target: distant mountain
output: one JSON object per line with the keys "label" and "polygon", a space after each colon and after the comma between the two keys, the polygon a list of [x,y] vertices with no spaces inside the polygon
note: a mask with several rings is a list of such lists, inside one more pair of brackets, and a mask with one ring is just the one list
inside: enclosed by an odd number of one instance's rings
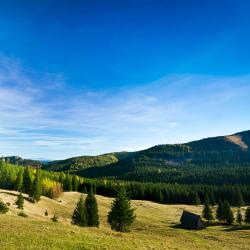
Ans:
{"label": "distant mountain", "polygon": [[38,161],[43,163],[47,163],[52,161],[52,160],[45,158],[33,158],[30,160]]}
{"label": "distant mountain", "polygon": [[9,156],[7,157],[1,157],[5,160],[3,161],[16,165],[27,166],[31,166],[35,168],[42,167],[42,162],[38,160],[24,159],[18,156]]}
{"label": "distant mountain", "polygon": [[181,144],[171,144],[159,145],[143,150],[135,152],[117,152],[94,156],[83,156],[70,158],[65,160],[61,160],[48,162],[23,159],[17,156],[9,157],[4,158],[11,163],[21,165],[38,167],[42,166],[44,169],[56,171],[68,171],[85,177],[94,178],[116,178],[128,180],[177,183],[207,183],[211,184],[224,183],[250,183],[250,131],[245,131],[236,134],[225,136],[213,137]]}

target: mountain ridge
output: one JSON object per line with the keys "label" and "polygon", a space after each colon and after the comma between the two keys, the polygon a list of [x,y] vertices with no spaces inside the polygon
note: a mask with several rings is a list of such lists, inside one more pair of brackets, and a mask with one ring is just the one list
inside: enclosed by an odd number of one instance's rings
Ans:
{"label": "mountain ridge", "polygon": [[6,159],[13,162],[10,163],[25,165],[25,164],[37,167],[41,167],[47,170],[69,172],[85,177],[94,178],[115,178],[142,181],[150,181],[152,178],[160,182],[165,181],[180,181],[181,176],[189,174],[190,170],[195,170],[196,174],[202,171],[204,173],[210,172],[220,175],[221,170],[230,168],[229,173],[233,169],[240,169],[244,172],[245,168],[250,169],[250,129],[230,135],[211,137],[185,143],[175,144],[166,144],[156,145],[147,149],[134,152],[116,152],[93,156],[84,156],[74,157],[63,160],[47,162],[42,162],[23,159],[19,157],[9,157]]}

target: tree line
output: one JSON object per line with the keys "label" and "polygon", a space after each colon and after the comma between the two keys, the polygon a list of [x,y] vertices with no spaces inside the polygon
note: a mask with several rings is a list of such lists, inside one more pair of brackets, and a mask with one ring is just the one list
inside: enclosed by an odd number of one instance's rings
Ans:
{"label": "tree line", "polygon": [[147,183],[107,179],[89,179],[61,172],[51,172],[43,170],[38,170],[27,167],[21,167],[5,163],[0,160],[0,188],[21,191],[27,193],[34,201],[39,200],[40,195],[44,195],[50,198],[55,198],[59,197],[62,191],[79,191],[85,193],[89,192],[91,186],[93,190],[93,193],[112,197],[116,194],[118,185],[124,185],[132,199],[147,200],[167,204],[191,204],[196,205],[201,204],[205,204],[206,196],[215,204],[217,204],[222,200],[227,200],[231,205],[236,206],[244,204],[250,204],[250,185],[235,185],[231,184],[223,185],[185,184],[159,183]]}
{"label": "tree line", "polygon": [[217,207],[215,216],[214,217],[213,211],[211,207],[214,206],[209,203],[209,200],[206,200],[202,213],[203,218],[207,220],[209,224],[216,218],[219,222],[229,225],[233,225],[232,224],[236,219],[236,222],[241,226],[243,222],[248,223],[250,223],[250,206],[246,209],[244,217],[243,218],[242,209],[238,206],[236,218],[235,217],[231,207],[228,201],[226,200],[222,202],[222,201],[219,202]]}

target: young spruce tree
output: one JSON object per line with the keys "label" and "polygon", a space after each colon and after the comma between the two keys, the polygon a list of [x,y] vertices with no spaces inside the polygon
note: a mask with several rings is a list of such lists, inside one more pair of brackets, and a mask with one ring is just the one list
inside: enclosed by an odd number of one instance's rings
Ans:
{"label": "young spruce tree", "polygon": [[218,206],[216,212],[216,218],[218,221],[222,221],[223,217],[223,203],[220,201],[219,200]]}
{"label": "young spruce tree", "polygon": [[72,181],[72,185],[73,191],[78,191],[78,180],[76,176],[77,175],[73,175]]}
{"label": "young spruce tree", "polygon": [[25,167],[23,175],[23,189],[22,191],[27,194],[30,194],[32,183],[30,172],[29,168],[27,167]]}
{"label": "young spruce tree", "polygon": [[77,204],[72,216],[72,221],[70,222],[74,225],[79,225],[77,226],[83,227],[87,226],[86,210],[84,202],[82,195],[81,197],[77,203]]}
{"label": "young spruce tree", "polygon": [[115,199],[112,204],[111,209],[111,210],[108,214],[108,222],[113,230],[124,232],[129,231],[129,229],[131,225],[134,221],[136,217],[134,213],[134,209],[131,206],[130,200],[127,195],[126,189],[122,186],[119,190]]}
{"label": "young spruce tree", "polygon": [[86,198],[85,202],[86,212],[87,226],[92,227],[98,227],[99,225],[98,205],[94,194],[92,188],[91,189]]}
{"label": "young spruce tree", "polygon": [[210,222],[210,221],[214,219],[212,210],[207,200],[206,202],[203,209],[202,213],[203,217],[204,218],[208,221]]}
{"label": "young spruce tree", "polygon": [[20,192],[22,191],[23,181],[23,170],[20,170],[18,173],[15,183],[15,190],[19,191]]}
{"label": "young spruce tree", "polygon": [[189,194],[188,201],[189,199],[189,204],[192,205],[200,205],[201,203],[198,193],[196,192],[191,191]]}
{"label": "young spruce tree", "polygon": [[240,207],[244,205],[244,201],[242,193],[238,187],[233,191],[232,200],[232,205],[238,207]]}
{"label": "young spruce tree", "polygon": [[17,205],[18,209],[23,209],[24,205],[24,199],[22,193],[20,192],[18,196],[15,204]]}
{"label": "young spruce tree", "polygon": [[223,205],[222,206],[222,220],[226,222],[227,225],[231,225],[232,224],[234,220],[234,216],[229,203],[228,201],[224,201]]}
{"label": "young spruce tree", "polygon": [[34,202],[38,202],[39,201],[42,194],[42,181],[40,171],[41,170],[37,169],[36,172],[35,178],[32,184],[31,193],[30,191],[30,196]]}

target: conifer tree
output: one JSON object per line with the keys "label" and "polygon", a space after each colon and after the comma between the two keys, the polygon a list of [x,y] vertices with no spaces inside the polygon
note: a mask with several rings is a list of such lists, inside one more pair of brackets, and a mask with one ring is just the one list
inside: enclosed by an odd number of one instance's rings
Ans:
{"label": "conifer tree", "polygon": [[86,210],[87,226],[92,227],[98,227],[99,225],[98,205],[94,193],[93,195],[92,187],[86,198],[85,203]]}
{"label": "conifer tree", "polygon": [[212,210],[207,200],[206,202],[203,209],[202,213],[203,217],[204,218],[209,221],[213,220],[214,219]]}
{"label": "conifer tree", "polygon": [[201,202],[199,196],[197,192],[190,192],[189,195],[189,204],[194,205],[200,205]]}
{"label": "conifer tree", "polygon": [[216,203],[213,192],[211,192],[210,197],[210,203],[213,207]]}
{"label": "conifer tree", "polygon": [[15,190],[20,191],[18,192],[22,191],[23,181],[23,172],[21,169],[18,173],[15,183]]}
{"label": "conifer tree", "polygon": [[131,206],[130,200],[127,195],[126,189],[122,186],[117,193],[116,197],[112,204],[111,209],[111,210],[108,214],[108,223],[110,224],[111,228],[111,229],[122,232],[129,231],[130,225],[134,222],[135,218],[134,210]]}
{"label": "conifer tree", "polygon": [[223,217],[223,203],[220,201],[219,200],[218,206],[216,212],[216,218],[218,221],[222,221]]}
{"label": "conifer tree", "polygon": [[24,203],[24,199],[22,193],[20,192],[18,196],[15,204],[17,205],[18,209],[23,209]]}
{"label": "conifer tree", "polygon": [[232,224],[234,220],[234,216],[229,203],[228,201],[224,201],[223,205],[222,206],[222,220],[223,220],[228,224],[226,225],[230,225]]}
{"label": "conifer tree", "polygon": [[40,171],[38,168],[36,171],[36,174],[34,180],[32,184],[31,193],[30,191],[30,196],[34,202],[35,202],[39,201],[42,194],[42,183]]}
{"label": "conifer tree", "polygon": [[62,186],[64,183],[64,173],[62,171],[59,176],[59,181],[61,184]]}
{"label": "conifer tree", "polygon": [[237,211],[237,215],[236,219],[237,223],[239,223],[241,225],[243,221],[243,217],[240,209],[239,207]]}
{"label": "conifer tree", "polygon": [[232,205],[238,207],[240,207],[244,205],[244,202],[242,193],[238,187],[233,191],[232,201]]}
{"label": "conifer tree", "polygon": [[70,222],[74,225],[77,225],[81,227],[83,227],[87,226],[86,210],[84,202],[82,195],[77,203],[77,204],[72,216],[72,221]]}
{"label": "conifer tree", "polygon": [[158,202],[162,203],[164,199],[163,195],[161,190],[159,190],[158,197]]}
{"label": "conifer tree", "polygon": [[96,185],[94,183],[92,186],[93,194],[96,194]]}
{"label": "conifer tree", "polygon": [[86,194],[87,194],[87,190],[86,186],[84,186],[83,193]]}
{"label": "conifer tree", "polygon": [[72,179],[72,187],[73,191],[78,191],[78,180],[75,174]]}
{"label": "conifer tree", "polygon": [[246,210],[245,215],[245,223],[249,223],[250,225],[250,208],[249,206]]}
{"label": "conifer tree", "polygon": [[68,172],[65,179],[64,178],[64,182],[63,187],[65,191],[72,191],[72,178],[70,174],[68,173],[70,172]]}
{"label": "conifer tree", "polygon": [[31,194],[30,193],[32,186],[32,181],[30,171],[28,167],[25,167],[23,175],[23,192],[27,194]]}
{"label": "conifer tree", "polygon": [[207,192],[206,191],[204,198],[204,206],[207,202],[207,204],[210,204],[210,199]]}

